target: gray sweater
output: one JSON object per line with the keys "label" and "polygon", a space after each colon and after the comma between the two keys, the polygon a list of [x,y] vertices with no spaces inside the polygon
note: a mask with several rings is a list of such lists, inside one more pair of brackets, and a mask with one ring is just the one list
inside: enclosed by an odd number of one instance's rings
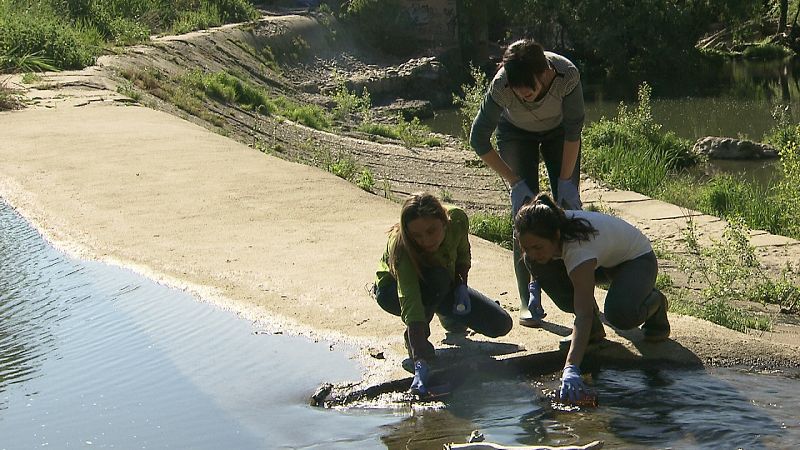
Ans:
{"label": "gray sweater", "polygon": [[508,84],[506,72],[503,67],[499,70],[490,84],[479,111],[473,122],[470,135],[470,144],[479,156],[491,151],[490,138],[501,116],[510,123],[520,129],[533,132],[544,132],[563,126],[565,133],[565,140],[574,141],[579,140],[585,117],[583,96],[578,68],[566,58],[551,52],[544,53],[556,72],[556,76],[544,97],[537,101],[527,102],[517,96]]}

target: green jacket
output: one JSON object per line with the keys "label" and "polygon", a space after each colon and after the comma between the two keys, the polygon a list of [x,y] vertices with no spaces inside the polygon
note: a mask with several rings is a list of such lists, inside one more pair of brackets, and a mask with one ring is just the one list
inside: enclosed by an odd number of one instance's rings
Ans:
{"label": "green jacket", "polygon": [[[401,255],[397,265],[397,274],[390,273],[389,264],[389,249],[393,247],[397,238],[397,232],[392,232],[389,236],[386,248],[380,261],[379,268],[376,274],[378,287],[392,279],[397,279],[398,294],[401,310],[401,318],[405,324],[417,321],[427,321],[425,310],[421,297],[420,280],[410,260],[405,254]],[[445,238],[438,250],[430,257],[433,265],[445,267],[448,271],[452,280],[455,280],[456,268],[468,268],[471,264],[470,244],[468,239],[469,229],[468,217],[464,211],[454,206],[445,206],[450,220],[445,231]]]}

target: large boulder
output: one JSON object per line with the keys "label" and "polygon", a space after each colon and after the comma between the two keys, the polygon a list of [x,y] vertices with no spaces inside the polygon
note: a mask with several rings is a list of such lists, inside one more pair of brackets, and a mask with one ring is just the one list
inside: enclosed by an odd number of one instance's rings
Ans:
{"label": "large boulder", "polygon": [[693,146],[693,151],[699,154],[705,155],[711,159],[766,159],[779,157],[776,149],[770,145],[743,139],[738,139],[708,136],[698,139]]}

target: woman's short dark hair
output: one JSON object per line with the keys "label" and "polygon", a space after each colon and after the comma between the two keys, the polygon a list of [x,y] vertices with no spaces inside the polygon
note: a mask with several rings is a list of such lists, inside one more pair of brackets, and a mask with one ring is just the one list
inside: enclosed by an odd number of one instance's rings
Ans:
{"label": "woman's short dark hair", "polygon": [[536,83],[535,76],[544,72],[549,66],[549,62],[544,54],[544,49],[540,44],[531,39],[522,39],[514,42],[508,46],[504,53],[502,61],[502,65],[505,69],[510,87],[523,87],[536,88]]}

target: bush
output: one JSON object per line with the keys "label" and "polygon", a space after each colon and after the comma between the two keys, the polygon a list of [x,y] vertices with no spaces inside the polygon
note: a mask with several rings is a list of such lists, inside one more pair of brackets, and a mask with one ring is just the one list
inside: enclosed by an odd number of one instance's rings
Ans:
{"label": "bush", "polygon": [[513,225],[510,214],[496,215],[484,213],[475,213],[470,218],[470,233],[487,240],[496,243],[501,246],[508,249],[512,249],[512,233]]}
{"label": "bush", "polygon": [[72,69],[92,65],[101,51],[102,38],[96,30],[90,27],[76,27],[52,15],[40,12],[28,11],[21,12],[13,10],[13,7],[0,8],[0,70],[5,72],[16,71],[26,72],[31,71],[53,70],[57,68]]}
{"label": "bush", "polygon": [[93,64],[106,45],[128,45],[147,40],[150,34],[163,32],[175,27],[188,31],[194,29],[232,22],[255,19],[260,15],[247,0],[182,0],[167,2],[159,0],[5,0],[0,3],[0,71],[20,71],[66,69],[78,69]]}

